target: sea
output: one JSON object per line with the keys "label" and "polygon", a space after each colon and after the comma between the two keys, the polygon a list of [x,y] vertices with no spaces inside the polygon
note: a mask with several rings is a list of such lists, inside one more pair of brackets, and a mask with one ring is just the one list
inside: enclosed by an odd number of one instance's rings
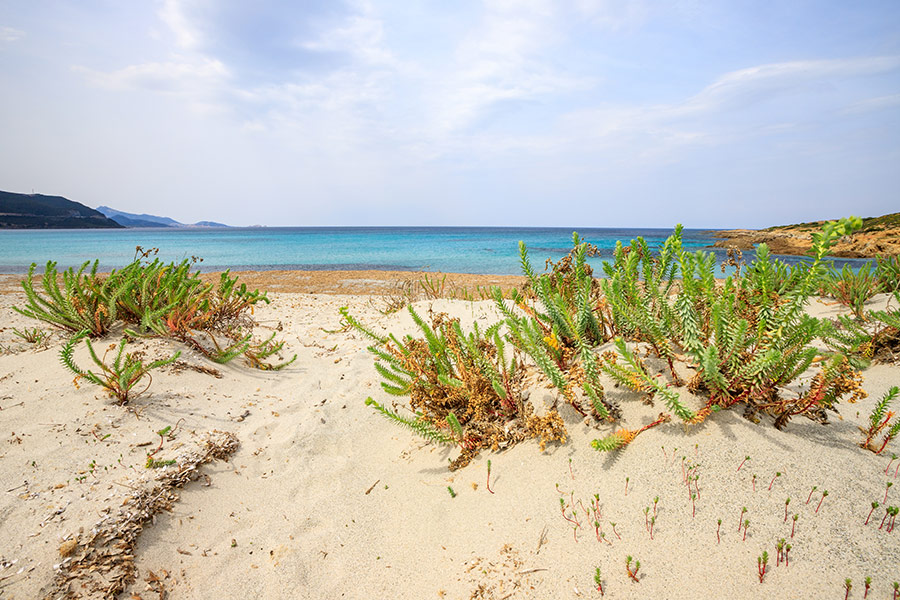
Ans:
{"label": "sea", "polygon": [[[31,263],[37,263],[39,273],[48,261],[55,261],[59,268],[76,267],[87,261],[99,260],[101,270],[108,270],[126,265],[135,259],[137,247],[158,249],[157,257],[166,262],[198,258],[197,269],[205,271],[238,270],[388,270],[507,275],[521,275],[518,242],[525,241],[534,268],[540,273],[547,259],[558,260],[571,250],[574,228],[504,227],[255,227],[251,228],[166,228],[51,230],[0,230],[0,274],[26,273]],[[672,233],[671,229],[612,228],[577,228],[578,236],[599,248],[601,256],[591,260],[596,276],[601,274],[601,262],[612,257],[617,240],[627,243],[638,236],[643,237],[653,249],[657,247]],[[721,262],[725,258],[723,250],[712,248],[714,231],[684,229],[683,244],[689,250],[715,251]],[[846,263],[856,268],[866,261],[835,259],[838,268]],[[779,257],[788,262],[796,262],[803,257]]]}

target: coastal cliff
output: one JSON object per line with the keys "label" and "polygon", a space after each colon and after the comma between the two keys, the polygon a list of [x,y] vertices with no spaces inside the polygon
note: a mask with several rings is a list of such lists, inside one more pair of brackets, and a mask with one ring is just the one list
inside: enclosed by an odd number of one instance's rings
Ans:
{"label": "coastal cliff", "polygon": [[[714,243],[714,247],[724,248],[733,246],[743,250],[750,250],[757,244],[765,242],[773,254],[792,255],[805,255],[812,246],[812,233],[818,230],[825,221],[819,221],[808,223],[771,227],[761,230],[739,229],[718,231],[713,234],[721,240]],[[831,252],[832,256],[846,258],[873,258],[880,255],[900,255],[900,213],[893,213],[885,216],[864,218],[862,228],[857,232],[840,240]]]}

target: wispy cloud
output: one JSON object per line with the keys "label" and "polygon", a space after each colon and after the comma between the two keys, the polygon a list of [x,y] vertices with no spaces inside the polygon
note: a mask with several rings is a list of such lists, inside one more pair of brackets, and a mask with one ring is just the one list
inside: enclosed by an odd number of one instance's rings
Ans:
{"label": "wispy cloud", "polygon": [[0,42],[14,42],[25,37],[25,32],[11,27],[4,26],[0,26]]}
{"label": "wispy cloud", "polygon": [[75,66],[74,70],[81,73],[93,83],[107,89],[123,91],[142,91],[172,93],[205,92],[212,86],[219,85],[228,78],[228,70],[221,62],[211,59],[183,58],[166,62],[153,62],[131,65],[115,71],[107,72],[96,71],[82,66]]}

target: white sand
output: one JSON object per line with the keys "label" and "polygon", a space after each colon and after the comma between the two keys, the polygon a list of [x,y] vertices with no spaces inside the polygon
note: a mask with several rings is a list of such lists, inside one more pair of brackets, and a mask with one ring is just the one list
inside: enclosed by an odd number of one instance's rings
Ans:
{"label": "white sand", "polygon": [[[231,461],[207,466],[210,485],[190,483],[171,513],[162,514],[141,535],[136,556],[140,579],[120,597],[157,598],[144,581],[150,572],[161,578],[170,598],[599,598],[592,577],[599,565],[609,598],[843,598],[845,577],[853,580],[852,598],[862,598],[864,577],[872,577],[871,599],[891,598],[891,582],[900,579],[900,531],[878,530],[883,508],[863,527],[872,500],[882,501],[889,480],[888,505],[900,505],[900,478],[885,475],[891,449],[900,454],[900,441],[880,457],[858,447],[859,429],[879,396],[900,378],[899,366],[874,366],[864,373],[869,398],[854,405],[842,404],[827,427],[796,417],[782,433],[766,417],[758,426],[742,418],[739,406],[688,430],[674,422],[643,433],[626,450],[605,456],[590,449],[589,441],[612,431],[584,425],[576,413],[562,408],[571,439],[540,453],[536,442],[527,442],[501,453],[483,453],[465,469],[451,474],[446,466],[457,451],[432,447],[363,406],[367,395],[386,402],[364,340],[355,333],[327,334],[321,328],[338,328],[340,306],[349,305],[354,316],[382,331],[414,332],[407,313],[380,316],[371,297],[272,293],[273,304],[257,310],[261,334],[278,327],[298,361],[280,373],[257,372],[239,363],[217,366],[173,343],[155,340],[136,343],[151,359],[181,348],[185,362],[219,368],[222,379],[189,370],[154,374],[151,390],[127,409],[116,406],[88,383],[76,389],[57,357],[64,336],[56,333],[46,350],[32,350],[12,335],[11,328],[37,325],[9,309],[22,295],[0,295],[0,343],[19,351],[0,358],[0,560],[17,563],[0,571],[0,599],[37,598],[51,585],[62,541],[89,530],[106,509],[118,506],[136,480],[147,476],[146,452],[160,440],[154,431],[180,422],[174,441],[166,441],[157,458],[173,458],[212,428],[234,432],[242,445]],[[568,502],[599,494],[607,543],[598,543],[592,527],[581,528],[577,541],[560,511],[558,486]],[[650,421],[661,411],[610,385],[606,392],[623,405],[623,426],[634,428]],[[486,324],[494,319],[490,303],[437,301],[434,308]],[[695,517],[682,478],[682,458],[698,467],[700,492]],[[775,542],[783,536],[793,543],[789,566],[775,566]],[[653,541],[645,530],[643,509],[660,497]],[[625,555],[641,560],[640,584],[627,580]],[[770,553],[769,575],[759,584],[756,558],[764,549]],[[743,505],[751,524],[745,542],[736,530]],[[790,496],[789,514],[800,514],[794,540],[783,510]],[[492,459],[492,495],[485,488],[487,458]],[[814,302],[817,315],[838,309]],[[716,520],[722,518],[721,543],[716,543]],[[814,512],[825,489],[830,491],[818,514]],[[538,388],[535,400],[555,393]],[[767,490],[776,470],[783,475]],[[745,454],[752,457],[737,473]],[[77,359],[87,365],[83,347]]]}

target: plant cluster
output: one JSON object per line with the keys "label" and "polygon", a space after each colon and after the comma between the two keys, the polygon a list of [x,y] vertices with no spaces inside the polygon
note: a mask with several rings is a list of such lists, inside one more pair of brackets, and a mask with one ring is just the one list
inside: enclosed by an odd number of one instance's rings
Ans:
{"label": "plant cluster", "polygon": [[[655,253],[643,238],[617,244],[612,260],[603,264],[606,279],[596,281],[586,259],[599,252],[574,234],[572,251],[558,262],[547,261],[547,271],[538,275],[529,259],[526,246],[520,242],[520,263],[526,282],[522,291],[507,299],[495,288],[493,298],[503,320],[482,331],[463,334],[458,322],[439,315],[431,327],[410,310],[424,337],[417,339],[376,336],[344,313],[345,321],[377,342],[371,349],[386,392],[408,397],[415,416],[405,424],[422,432],[425,424],[461,446],[466,457],[453,466],[465,464],[477,449],[496,445],[518,430],[505,425],[528,415],[520,390],[523,369],[535,367],[574,409],[600,423],[616,422],[621,409],[605,395],[600,374],[642,395],[645,402],[662,401],[667,410],[650,423],[634,430],[621,428],[591,443],[600,452],[626,447],[641,432],[676,418],[687,424],[697,424],[716,412],[742,403],[747,417],[757,421],[760,414],[770,415],[779,430],[797,415],[827,423],[826,411],[835,410],[840,401],[855,402],[866,395],[861,386],[860,363],[852,348],[860,349],[858,320],[847,318],[838,326],[805,314],[809,298],[830,278],[826,256],[838,239],[861,227],[859,217],[826,223],[814,236],[810,260],[791,266],[771,257],[766,244],[759,244],[749,265],[732,256],[736,271],[722,282],[715,279],[716,255],[703,251],[688,252],[683,245],[680,224]],[[864,316],[883,325],[874,336],[883,341],[900,331],[900,313],[881,310]],[[541,428],[543,441],[565,439],[564,427],[554,411]],[[706,399],[700,408],[692,411],[678,391],[683,388]],[[814,374],[802,391],[790,393],[786,390],[812,368]],[[875,276],[868,270],[858,274],[844,270],[842,282]],[[450,417],[460,420],[462,434],[448,425]],[[514,358],[508,363],[502,348],[512,345]],[[597,347],[611,340],[613,349],[599,353]],[[662,371],[649,367],[649,358],[660,361]],[[822,351],[819,340],[828,342],[832,351]],[[372,401],[377,410],[389,410]]]}
{"label": "plant cluster", "polygon": [[[60,359],[64,366],[76,375],[76,380],[82,378],[101,387],[111,396],[115,397],[119,404],[124,405],[131,399],[149,389],[150,380],[143,390],[133,393],[139,382],[146,377],[152,381],[149,371],[174,362],[180,355],[179,351],[165,359],[153,361],[145,365],[136,353],[124,353],[128,339],[127,336],[122,338],[121,342],[108,348],[102,359],[96,353],[85,330],[74,336],[65,344],[60,353]],[[74,362],[73,354],[76,347],[83,338],[92,360],[98,369],[97,373],[89,369],[83,369]],[[106,356],[112,349],[116,350],[112,363],[106,363]]]}
{"label": "plant cluster", "polygon": [[269,302],[265,292],[250,291],[226,270],[217,283],[203,282],[198,271],[192,271],[192,261],[165,264],[157,258],[148,263],[137,257],[132,263],[104,275],[98,272],[98,261],[84,263],[78,270],[71,268],[59,273],[54,262],[47,262],[41,282],[43,293],[35,286],[34,275],[36,265],[32,264],[22,285],[26,295],[26,307],[14,309],[23,315],[34,318],[75,334],[82,332],[92,338],[104,336],[115,321],[120,320],[136,335],[157,335],[181,341],[213,360],[222,363],[243,355],[251,366],[264,369],[280,369],[294,360],[274,365],[264,360],[283,349],[283,342],[275,342],[273,337],[261,342],[254,342],[250,333],[245,333],[254,323],[248,314],[258,302]]}
{"label": "plant cluster", "polygon": [[549,441],[565,441],[566,435],[561,418],[552,410],[542,417],[535,416],[530,406],[523,401],[521,390],[522,370],[520,360],[500,335],[500,323],[483,330],[477,326],[469,334],[463,331],[459,321],[440,314],[433,315],[430,325],[409,305],[408,310],[423,337],[406,336],[402,341],[393,335],[381,336],[362,325],[343,307],[341,313],[345,322],[374,342],[368,349],[376,358],[375,369],[383,376],[382,387],[389,395],[408,396],[412,416],[404,416],[370,398],[366,402],[382,415],[436,443],[458,445],[462,451],[451,465],[451,471],[465,466],[484,448],[496,448],[528,438],[540,437],[542,448]]}

